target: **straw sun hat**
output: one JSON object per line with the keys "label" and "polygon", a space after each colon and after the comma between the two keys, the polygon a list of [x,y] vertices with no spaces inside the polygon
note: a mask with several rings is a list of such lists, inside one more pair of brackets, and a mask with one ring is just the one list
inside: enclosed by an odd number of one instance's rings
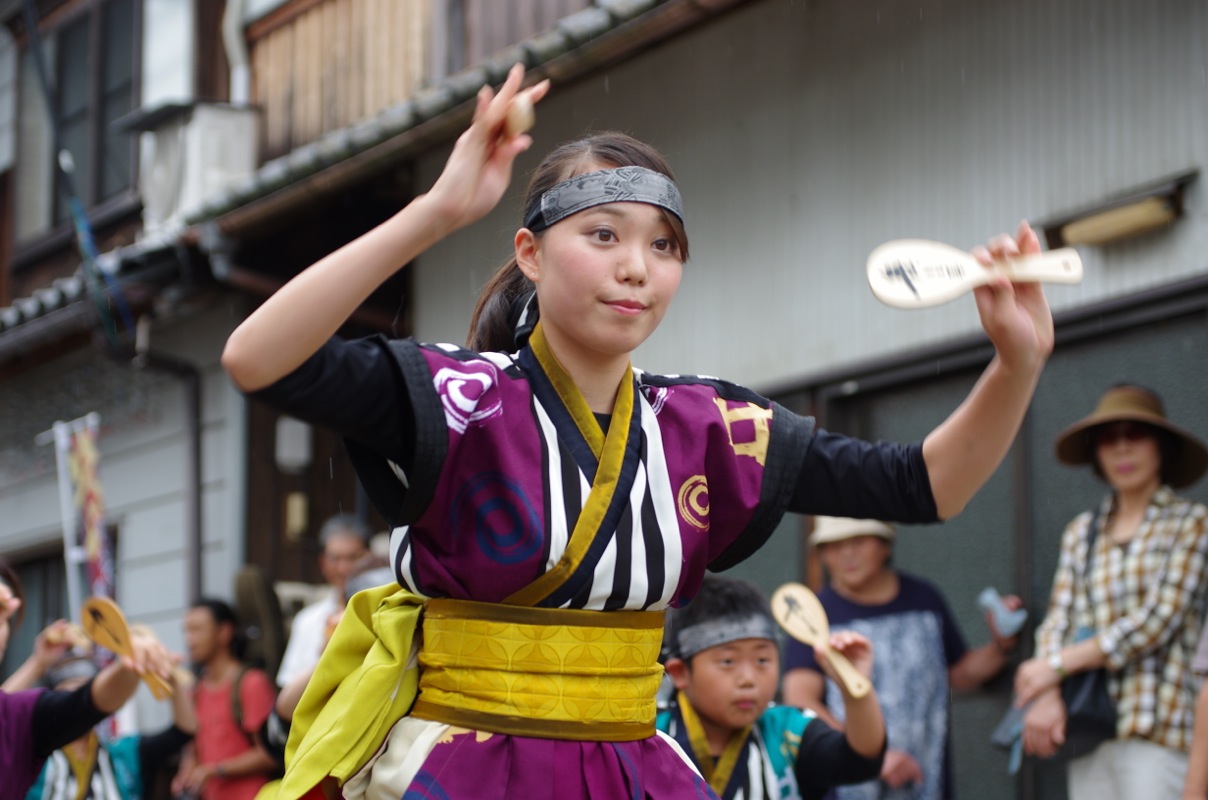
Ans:
{"label": "straw sun hat", "polygon": [[1127,421],[1143,423],[1170,433],[1176,446],[1168,459],[1174,463],[1163,463],[1162,470],[1165,480],[1174,488],[1184,487],[1197,481],[1208,468],[1208,449],[1202,441],[1188,431],[1167,421],[1161,397],[1150,390],[1138,386],[1123,385],[1110,388],[1101,398],[1091,414],[1068,427],[1058,435],[1055,446],[1058,461],[1070,465],[1095,464],[1095,447],[1092,434],[1094,428],[1109,423]]}
{"label": "straw sun hat", "polygon": [[809,538],[809,543],[815,546],[867,535],[878,536],[890,542],[894,539],[895,531],[892,526],[878,520],[817,516],[814,520],[814,526]]}

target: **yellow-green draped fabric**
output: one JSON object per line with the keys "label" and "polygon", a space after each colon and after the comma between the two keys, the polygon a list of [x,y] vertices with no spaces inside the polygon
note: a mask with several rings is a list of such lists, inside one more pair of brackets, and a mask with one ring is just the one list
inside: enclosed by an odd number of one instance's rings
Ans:
{"label": "yellow-green draped fabric", "polygon": [[[425,599],[393,584],[355,594],[326,649],[295,713],[286,752],[287,773],[279,784],[269,784],[257,796],[257,800],[296,800],[329,775],[344,784],[378,751],[393,725],[408,712],[417,696],[419,669],[405,669]],[[503,601],[509,606],[533,606],[550,594],[578,569],[592,541],[603,533],[599,527],[617,489],[636,400],[632,369],[620,380],[607,436],[601,429],[578,388],[552,353],[539,322],[529,339],[530,347],[600,463],[590,492],[564,553],[555,566]],[[660,617],[636,611],[639,629],[653,628],[637,648],[637,677],[632,686],[620,685],[615,689],[643,698],[652,698],[662,671],[656,660],[661,629]],[[620,742],[653,734],[653,707],[638,712],[631,708],[612,724],[617,728],[591,737]],[[609,612],[609,626],[627,627],[614,612]],[[549,736],[557,725],[534,723]],[[620,643],[619,650],[627,654],[633,643]],[[448,710],[429,718],[448,720]],[[478,680],[498,680],[498,676],[488,674]],[[562,735],[569,735],[576,726],[567,726]],[[459,703],[473,705],[464,696]]]}
{"label": "yellow-green draped fabric", "polygon": [[329,775],[342,783],[356,773],[381,747],[392,726],[406,714],[417,694],[418,668],[406,668],[424,599],[394,584],[364,590],[354,595],[324,652],[294,714],[286,751],[286,777],[263,788],[256,800],[296,800]]}

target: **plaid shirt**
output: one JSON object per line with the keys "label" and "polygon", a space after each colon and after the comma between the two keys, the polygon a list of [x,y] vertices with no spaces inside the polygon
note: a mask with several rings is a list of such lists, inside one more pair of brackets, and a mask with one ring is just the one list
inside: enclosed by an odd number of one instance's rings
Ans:
{"label": "plaid shirt", "polygon": [[1118,714],[1118,736],[1142,738],[1182,751],[1190,750],[1197,685],[1191,666],[1202,624],[1208,573],[1208,536],[1205,531],[1208,507],[1175,496],[1165,485],[1152,498],[1136,536],[1124,546],[1115,545],[1102,529],[1113,508],[1113,496],[1106,497],[1100,506],[1089,581],[1083,581],[1092,512],[1079,514],[1064,531],[1048,612],[1036,633],[1036,656],[1046,658],[1092,631],[1105,655]]}

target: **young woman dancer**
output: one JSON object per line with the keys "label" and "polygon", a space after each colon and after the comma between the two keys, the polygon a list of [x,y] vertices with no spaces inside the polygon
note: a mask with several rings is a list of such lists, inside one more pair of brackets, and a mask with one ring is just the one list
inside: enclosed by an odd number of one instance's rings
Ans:
{"label": "young woman dancer", "polygon": [[[469,348],[373,338],[348,343],[332,337],[352,312],[394,271],[495,206],[509,182],[513,161],[532,139],[507,133],[506,117],[524,76],[517,66],[499,90],[482,89],[473,118],[434,185],[388,221],[307,269],[262,305],[231,335],[222,361],[237,385],[289,413],[343,432],[362,483],[386,518],[394,523],[393,564],[402,591],[382,590],[354,599],[299,708],[290,742],[291,764],[280,797],[295,797],[328,774],[341,782],[345,796],[482,798],[711,797],[675,744],[653,732],[663,609],[692,599],[707,569],[724,569],[758,549],[786,510],[923,522],[952,517],[995,470],[1016,432],[1053,342],[1051,315],[1039,286],[997,281],[976,291],[977,311],[998,353],[964,404],[922,442],[909,445],[872,444],[827,432],[746,389],[713,379],[649,375],[632,367],[629,354],[655,331],[676,292],[689,251],[680,194],[666,162],[653,149],[622,134],[603,134],[561,146],[535,170],[512,258],[486,287],[472,324]],[[1034,233],[1022,223],[1015,237],[1001,236],[976,252],[982,261],[1040,248]],[[525,92],[534,103],[548,91],[544,82]]]}

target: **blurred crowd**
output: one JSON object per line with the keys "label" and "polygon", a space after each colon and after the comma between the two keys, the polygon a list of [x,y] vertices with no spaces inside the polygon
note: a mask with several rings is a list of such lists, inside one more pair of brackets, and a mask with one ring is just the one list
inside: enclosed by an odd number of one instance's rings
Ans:
{"label": "blurred crowd", "polygon": [[[741,581],[709,576],[697,600],[669,616],[662,659],[666,672],[657,727],[679,743],[718,797],[940,800],[953,797],[951,692],[976,689],[1014,665],[1014,705],[994,739],[1011,752],[1012,772],[1023,756],[1066,761],[1070,799],[1208,798],[1208,698],[1200,688],[1208,667],[1208,642],[1202,635],[1208,587],[1208,508],[1174,493],[1200,480],[1208,466],[1208,449],[1198,437],[1167,419],[1159,395],[1143,387],[1122,384],[1106,391],[1092,412],[1063,431],[1055,444],[1059,461],[1089,468],[1108,488],[1101,501],[1074,518],[1065,529],[1046,613],[1036,627],[1032,656],[1016,660],[1024,612],[1013,594],[986,612],[987,638],[970,647],[941,591],[925,577],[904,572],[892,563],[896,527],[879,520],[815,517],[809,542],[828,576],[817,597],[830,625],[829,648],[789,641],[782,666],[781,634],[761,590]],[[39,633],[27,658],[3,681],[0,708],[0,800],[128,800],[135,798],[250,800],[282,773],[292,716],[349,599],[359,591],[395,581],[384,559],[370,548],[370,531],[355,517],[341,515],[326,521],[319,534],[322,590],[294,615],[284,652],[247,658],[246,623],[223,598],[199,598],[181,620],[187,653],[171,654],[143,625],[128,626],[129,649],[104,661],[78,625],[58,619]],[[171,722],[159,732],[123,735],[105,720],[125,703],[148,672],[170,688]],[[0,558],[0,655],[23,618],[22,587],[14,570]],[[1084,701],[1069,690],[1099,691],[1108,716],[1106,732],[1086,738]],[[834,664],[843,659],[874,688],[860,695]],[[334,786],[319,785],[309,797],[340,797]]]}

